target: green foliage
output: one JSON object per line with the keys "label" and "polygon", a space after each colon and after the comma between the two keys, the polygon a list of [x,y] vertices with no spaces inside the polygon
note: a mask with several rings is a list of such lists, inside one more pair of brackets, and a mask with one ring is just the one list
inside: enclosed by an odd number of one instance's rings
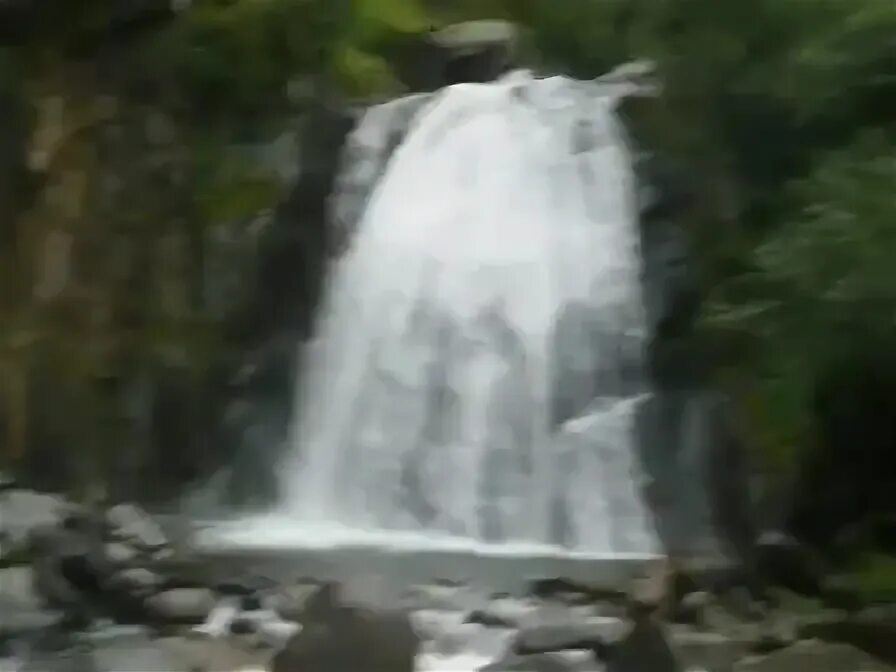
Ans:
{"label": "green foliage", "polygon": [[195,111],[214,116],[267,112],[288,105],[286,86],[293,77],[327,78],[351,94],[372,95],[395,90],[396,85],[388,63],[377,53],[398,36],[423,32],[431,25],[422,5],[415,0],[240,0],[231,2],[205,2],[147,41],[141,61],[150,79],[176,100],[186,100]]}

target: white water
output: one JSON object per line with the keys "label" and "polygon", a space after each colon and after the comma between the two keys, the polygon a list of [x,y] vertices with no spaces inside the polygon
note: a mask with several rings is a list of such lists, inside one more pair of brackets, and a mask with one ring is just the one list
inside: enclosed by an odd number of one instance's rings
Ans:
{"label": "white water", "polygon": [[[281,466],[282,498],[277,510],[254,525],[241,524],[223,533],[235,542],[269,545],[351,543],[552,549],[581,554],[628,556],[653,553],[656,539],[641,497],[634,434],[638,404],[649,394],[642,368],[647,335],[640,286],[640,255],[634,180],[628,147],[613,112],[620,91],[605,85],[516,73],[494,83],[457,85],[438,93],[419,110],[366,204],[347,251],[333,269],[315,340],[308,348],[295,411],[291,454]],[[394,123],[391,105],[371,110],[354,137]]]}

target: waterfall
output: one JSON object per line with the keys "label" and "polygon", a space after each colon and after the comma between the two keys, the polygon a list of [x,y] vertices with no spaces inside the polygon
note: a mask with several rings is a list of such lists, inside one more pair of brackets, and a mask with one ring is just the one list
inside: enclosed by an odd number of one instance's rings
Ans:
{"label": "waterfall", "polygon": [[[334,196],[336,212],[358,211],[347,249],[332,268],[314,340],[305,346],[289,454],[279,468],[282,489],[275,516],[310,537],[327,533],[349,539],[492,545],[532,545],[615,555],[652,553],[656,534],[642,498],[635,434],[639,407],[651,392],[644,365],[648,334],[643,306],[636,187],[629,149],[614,111],[621,94],[615,85],[515,72],[493,83],[455,85],[429,96],[373,108],[360,123],[350,146],[379,133],[380,145],[360,207],[345,178]],[[395,138],[396,114],[406,129]],[[347,152],[346,161],[358,163],[357,152]]]}

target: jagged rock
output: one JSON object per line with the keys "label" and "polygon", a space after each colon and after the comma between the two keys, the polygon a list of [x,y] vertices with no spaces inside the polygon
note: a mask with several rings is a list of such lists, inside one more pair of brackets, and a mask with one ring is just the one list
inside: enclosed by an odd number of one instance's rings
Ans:
{"label": "jagged rock", "polygon": [[144,603],[145,608],[153,620],[167,624],[195,624],[204,622],[215,605],[216,599],[214,594],[211,590],[203,588],[179,588],[165,591],[147,598]]}

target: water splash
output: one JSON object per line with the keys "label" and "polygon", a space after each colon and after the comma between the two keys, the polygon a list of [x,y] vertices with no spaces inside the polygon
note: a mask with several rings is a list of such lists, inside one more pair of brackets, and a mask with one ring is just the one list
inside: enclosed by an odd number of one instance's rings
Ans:
{"label": "water splash", "polygon": [[[394,115],[414,112],[406,133],[381,169],[381,176],[366,197],[349,248],[333,270],[315,341],[308,346],[294,419],[293,450],[282,466],[282,499],[277,513],[299,525],[356,530],[361,534],[455,538],[477,543],[550,545],[580,552],[620,554],[653,552],[655,537],[641,498],[633,437],[639,404],[649,392],[642,366],[647,337],[640,282],[640,254],[634,179],[628,147],[613,110],[622,92],[618,86],[556,77],[539,79],[520,71],[493,83],[455,85],[415,104],[375,108],[359,126],[358,134],[394,137]],[[335,196],[337,213],[361,211],[346,188]]]}

